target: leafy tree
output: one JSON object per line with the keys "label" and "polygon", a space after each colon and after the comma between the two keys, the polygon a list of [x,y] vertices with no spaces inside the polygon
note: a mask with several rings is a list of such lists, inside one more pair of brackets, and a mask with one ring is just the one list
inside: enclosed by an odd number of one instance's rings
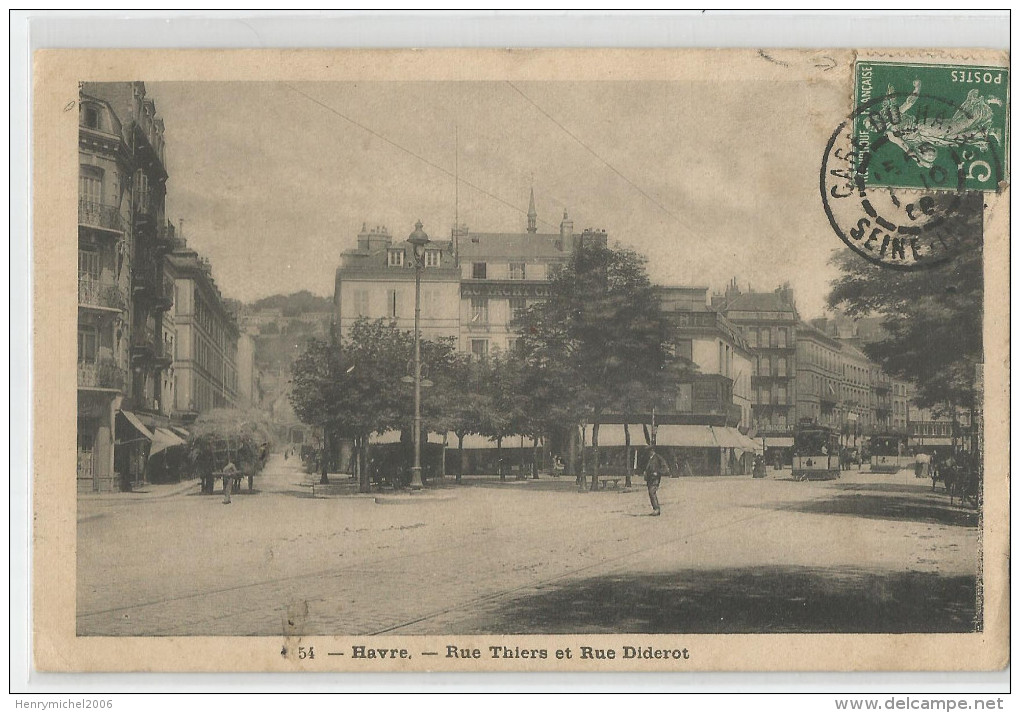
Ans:
{"label": "leafy tree", "polygon": [[598,431],[604,417],[611,413],[633,413],[663,395],[671,400],[690,364],[677,355],[668,318],[661,312],[659,301],[646,273],[644,258],[629,249],[607,246],[596,241],[583,241],[564,268],[551,280],[548,300],[529,309],[519,321],[521,355],[532,372],[529,380],[537,395],[530,407],[551,400],[556,403],[555,412],[574,428],[586,422],[591,424],[594,461],[592,489],[599,487]]}
{"label": "leafy tree", "polygon": [[[400,330],[383,320],[370,322],[362,318],[352,326],[346,336],[334,344],[313,338],[293,366],[291,400],[297,415],[305,423],[322,427],[326,439],[348,438],[354,441],[359,464],[361,492],[369,492],[371,485],[367,466],[369,437],[373,434],[397,428],[407,434],[413,430],[413,386],[404,382],[413,353],[414,341],[412,333]],[[452,340],[422,341],[422,357],[431,377],[447,382],[453,350]],[[423,429],[444,432],[448,425],[445,404],[439,398],[441,390],[430,388],[423,391]]]}
{"label": "leafy tree", "polygon": [[915,383],[915,403],[922,407],[944,408],[955,416],[957,408],[973,408],[975,404],[975,366],[983,360],[983,297],[982,214],[980,196],[965,198],[959,211],[944,216],[943,234],[950,235],[959,242],[957,256],[941,265],[911,272],[895,272],[865,260],[848,250],[838,253],[833,260],[843,273],[834,283],[827,301],[831,307],[843,309],[850,316],[879,316],[887,337],[863,348],[868,356],[878,362],[887,373]]}
{"label": "leafy tree", "polygon": [[472,359],[470,355],[459,352],[452,352],[446,367],[433,376],[435,386],[429,395],[430,406],[440,411],[443,417],[436,420],[442,424],[440,432],[453,432],[458,438],[458,466],[456,475],[457,483],[462,481],[464,463],[464,440],[467,435],[479,434],[483,420],[492,407],[490,394],[484,393],[485,365],[481,362]]}
{"label": "leafy tree", "polygon": [[478,414],[479,419],[478,428],[479,433],[496,441],[500,480],[505,480],[506,470],[503,462],[502,449],[503,440],[513,435],[526,435],[525,414],[526,404],[522,389],[522,364],[510,354],[496,352],[484,360],[478,362],[483,398],[478,402],[484,407]]}

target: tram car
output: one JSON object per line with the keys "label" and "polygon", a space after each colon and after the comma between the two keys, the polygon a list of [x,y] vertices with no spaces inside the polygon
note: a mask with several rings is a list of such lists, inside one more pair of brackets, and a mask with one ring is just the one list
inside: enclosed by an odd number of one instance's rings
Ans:
{"label": "tram car", "polygon": [[832,480],[840,477],[839,436],[836,431],[828,427],[810,423],[803,423],[798,425],[794,435],[793,476],[795,480]]}
{"label": "tram car", "polygon": [[899,435],[875,435],[870,438],[870,464],[872,472],[883,473],[895,473],[902,469],[912,467],[913,460],[908,453],[906,438]]}

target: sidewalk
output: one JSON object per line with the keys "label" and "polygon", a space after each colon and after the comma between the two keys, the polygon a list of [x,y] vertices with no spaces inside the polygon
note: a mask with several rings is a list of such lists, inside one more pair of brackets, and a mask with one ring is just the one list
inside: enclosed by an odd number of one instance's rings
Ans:
{"label": "sidewalk", "polygon": [[139,489],[128,492],[114,491],[116,492],[83,493],[79,492],[77,496],[79,501],[104,501],[127,502],[133,500],[150,500],[170,497],[186,493],[193,490],[197,492],[200,488],[200,482],[197,478],[176,483],[158,484],[147,483],[139,487]]}

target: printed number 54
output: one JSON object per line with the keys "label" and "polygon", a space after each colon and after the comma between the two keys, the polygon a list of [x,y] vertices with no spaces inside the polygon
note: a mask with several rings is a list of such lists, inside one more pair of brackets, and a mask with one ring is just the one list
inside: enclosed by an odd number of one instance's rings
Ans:
{"label": "printed number 54", "polygon": [[315,648],[311,646],[307,647],[300,646],[302,647],[298,647],[298,658],[303,660],[304,659],[315,659],[314,649]]}

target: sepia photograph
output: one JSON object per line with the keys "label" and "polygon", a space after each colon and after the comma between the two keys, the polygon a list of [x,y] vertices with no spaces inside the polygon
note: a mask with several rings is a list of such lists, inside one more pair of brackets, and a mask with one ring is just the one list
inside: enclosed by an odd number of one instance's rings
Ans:
{"label": "sepia photograph", "polygon": [[[386,52],[337,57],[341,72],[274,71],[226,80],[194,57],[168,58],[188,71],[163,72],[128,63],[49,86],[61,128],[45,153],[77,182],[77,302],[58,314],[77,312],[76,378],[69,377],[69,342],[51,357],[63,386],[76,380],[76,428],[51,435],[64,465],[40,492],[67,498],[60,615],[81,642],[173,641],[213,637],[272,640],[273,655],[354,670],[362,659],[469,671],[471,659],[530,668],[538,665],[684,668],[713,635],[959,635],[988,654],[971,662],[939,658],[928,638],[909,639],[934,657],[904,660],[881,650],[842,666],[963,668],[1006,665],[1006,515],[988,502],[1008,495],[1004,440],[1004,305],[989,314],[989,260],[1007,262],[1009,55],[750,50],[626,55],[617,74],[579,71],[589,59],[611,67],[614,57],[576,53],[560,64],[539,53],[488,55],[485,71],[456,73],[464,54],[438,57],[450,73],[401,71],[398,57],[383,56],[391,76],[361,70]],[[821,636],[785,662],[839,661]],[[988,378],[999,442],[986,441],[985,363],[1000,363]],[[154,666],[123,651],[117,667]],[[44,67],[74,75],[58,52]],[[64,261],[70,236],[49,234]]]}

